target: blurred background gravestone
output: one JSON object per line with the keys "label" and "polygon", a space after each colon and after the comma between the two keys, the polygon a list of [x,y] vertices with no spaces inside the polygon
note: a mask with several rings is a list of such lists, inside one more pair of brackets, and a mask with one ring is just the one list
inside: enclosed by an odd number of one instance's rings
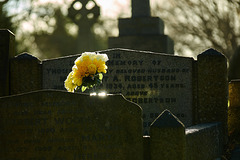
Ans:
{"label": "blurred background gravestone", "polygon": [[234,53],[231,58],[229,62],[229,68],[228,77],[228,81],[230,81],[234,79],[240,79],[240,63],[239,65],[240,59],[240,46],[239,46]]}
{"label": "blurred background gravestone", "polygon": [[164,35],[164,24],[162,20],[158,17],[151,17],[150,10],[149,0],[132,0],[132,16],[131,18],[119,19],[118,23],[119,33],[119,37],[110,37],[109,40],[108,47],[111,48],[124,48],[140,50],[151,51],[163,53],[172,54],[174,53],[174,44],[172,40],[166,35]]}
{"label": "blurred background gravestone", "polygon": [[77,47],[76,47],[78,52],[91,51],[95,50],[97,42],[94,34],[92,30],[93,25],[97,22],[98,18],[100,15],[100,8],[96,3],[94,0],[74,0],[68,10],[68,17],[77,25],[78,29],[77,43]]}

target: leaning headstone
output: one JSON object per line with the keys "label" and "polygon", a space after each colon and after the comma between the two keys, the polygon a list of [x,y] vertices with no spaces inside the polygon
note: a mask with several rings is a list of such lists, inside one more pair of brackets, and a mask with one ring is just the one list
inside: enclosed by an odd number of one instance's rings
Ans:
{"label": "leaning headstone", "polygon": [[166,110],[153,122],[153,123],[150,128],[150,136],[151,160],[177,160],[175,159],[181,160],[185,160],[186,158],[186,143],[185,128],[184,126],[178,118],[173,115],[170,111]]}
{"label": "leaning headstone", "polygon": [[26,53],[23,53],[11,59],[10,64],[11,64],[10,71],[10,80],[11,78],[10,85],[11,85],[10,90],[11,95],[16,94],[28,92],[42,89],[42,74],[41,61],[37,58],[33,56]]}
{"label": "leaning headstone", "polygon": [[224,130],[224,135],[227,136],[227,123],[228,97],[228,93],[227,70],[227,60],[225,56],[214,49],[210,49],[197,56],[198,78],[198,90],[197,94],[198,98],[197,115],[198,115],[197,120],[197,124],[204,123],[218,122],[222,122]]}
{"label": "leaning headstone", "polygon": [[15,41],[15,37],[13,33],[8,30],[0,30],[0,76],[0,97],[3,96],[9,95],[9,90],[10,86],[9,81],[10,81],[9,74],[9,68],[10,64],[9,60],[14,56],[15,52],[15,44],[14,46]]}
{"label": "leaning headstone", "polygon": [[238,138],[236,139],[240,140],[240,127],[239,129],[240,123],[240,80],[232,80],[229,84],[229,100],[228,117],[228,129],[229,135],[233,137],[234,138]]}
{"label": "leaning headstone", "polygon": [[0,98],[0,149],[0,160],[11,160],[76,160],[80,159],[103,160],[142,160],[143,155],[141,108],[137,105],[126,100],[120,95],[113,95],[104,97],[94,96],[58,91],[43,91],[45,90],[14,96],[4,97]]}
{"label": "leaning headstone", "polygon": [[[138,104],[143,108],[144,134],[148,134],[149,127],[153,120],[158,117],[160,113],[166,109],[170,110],[187,126],[191,126],[193,119],[192,109],[193,101],[193,64],[194,60],[192,58],[173,56],[161,54],[122,49],[114,49],[110,50],[102,51],[98,53],[103,53],[108,55],[109,59],[107,63],[108,67],[108,73],[104,75],[102,87],[99,87],[99,90],[104,90],[108,93],[121,93],[129,100]],[[69,57],[42,61],[43,67],[43,85],[44,89],[60,89],[64,90],[64,82],[73,65],[74,61],[78,56]]]}

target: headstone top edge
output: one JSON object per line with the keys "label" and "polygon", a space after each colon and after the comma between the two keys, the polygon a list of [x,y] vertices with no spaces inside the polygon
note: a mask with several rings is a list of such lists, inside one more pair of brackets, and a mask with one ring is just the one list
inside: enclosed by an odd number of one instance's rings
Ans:
{"label": "headstone top edge", "polygon": [[155,119],[151,125],[150,129],[151,128],[185,128],[184,124],[175,116],[168,110],[167,109],[165,110]]}
{"label": "headstone top edge", "polygon": [[7,29],[0,29],[0,34],[6,33],[4,34],[10,34],[15,37],[15,35],[11,30]]}
{"label": "headstone top edge", "polygon": [[[14,97],[28,95],[36,94],[45,93],[58,93],[77,95],[85,96],[90,97],[91,95],[87,93],[83,93],[77,92],[74,93],[65,91],[63,90],[47,89],[42,89],[44,90],[39,90],[28,92],[12,95],[11,95],[0,97],[0,99],[5,98]],[[122,99],[124,101],[129,102],[140,107],[139,105],[126,99],[122,94],[107,94],[106,97],[119,97],[119,99]],[[91,96],[94,97],[104,98],[105,97],[99,96]]]}
{"label": "headstone top edge", "polygon": [[41,60],[34,56],[26,52],[25,52],[23,53],[22,53],[14,57],[14,58],[19,59],[34,59],[40,61],[41,61]]}
{"label": "headstone top edge", "polygon": [[68,58],[78,57],[82,54],[80,53],[76,54],[74,54],[66,56],[59,57],[55,58],[45,59],[42,60],[42,62],[46,62],[55,61]]}
{"label": "headstone top edge", "polygon": [[202,56],[215,56],[224,57],[225,59],[225,55],[224,55],[220,52],[212,48],[210,48],[206,50],[197,56],[197,57]]}
{"label": "headstone top edge", "polygon": [[187,127],[185,131],[186,135],[188,134],[192,134],[192,133],[201,131],[202,130],[206,130],[210,128],[215,127],[221,126],[221,122],[216,122],[214,123],[208,123],[200,124],[189,127]]}
{"label": "headstone top edge", "polygon": [[229,82],[230,84],[233,83],[240,83],[240,79],[234,79]]}
{"label": "headstone top edge", "polygon": [[190,59],[194,60],[194,58],[192,57],[181,56],[177,55],[173,55],[165,53],[154,52],[152,51],[136,50],[123,48],[110,48],[112,49],[105,50],[97,51],[97,53],[105,53],[117,51],[126,52],[132,53],[134,52],[140,54],[138,53],[148,54],[165,56],[169,57],[180,58]]}

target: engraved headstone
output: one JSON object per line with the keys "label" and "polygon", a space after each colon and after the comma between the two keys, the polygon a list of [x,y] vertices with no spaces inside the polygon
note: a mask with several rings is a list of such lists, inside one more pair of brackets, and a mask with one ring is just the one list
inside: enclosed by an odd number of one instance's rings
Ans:
{"label": "engraved headstone", "polygon": [[94,96],[90,96],[82,94],[75,94],[59,91],[48,91],[44,90],[15,96],[4,97],[0,98],[0,160],[11,160],[77,160],[82,159],[101,160],[142,160],[142,129],[141,110],[139,106],[126,100],[120,95],[113,95],[104,97]]}
{"label": "engraved headstone", "polygon": [[[129,100],[139,104],[143,108],[144,134],[148,134],[148,129],[153,120],[164,110],[167,109],[171,110],[186,126],[192,125],[193,121],[192,109],[193,101],[193,88],[192,81],[193,73],[192,68],[194,60],[192,58],[173,56],[162,54],[158,54],[154,53],[120,49],[115,49],[98,52],[108,54],[109,60],[107,63],[108,67],[108,72],[103,79],[103,86],[98,88],[101,90],[106,90],[107,93],[121,93]],[[43,84],[45,89],[64,89],[64,81],[67,75],[71,70],[74,60],[79,56],[76,56],[43,61]]]}

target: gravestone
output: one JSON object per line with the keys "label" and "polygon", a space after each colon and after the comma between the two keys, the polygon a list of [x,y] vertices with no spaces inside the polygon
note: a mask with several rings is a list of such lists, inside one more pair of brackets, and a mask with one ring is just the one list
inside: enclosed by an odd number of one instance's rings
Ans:
{"label": "gravestone", "polygon": [[[15,57],[10,60],[11,67],[10,68],[10,80],[11,78],[10,85],[10,91],[11,95],[16,94],[33,91],[42,89],[42,74],[41,61],[37,58],[31,55],[26,53],[22,53]],[[21,77],[23,78],[18,78]]]}
{"label": "gravestone", "polygon": [[0,148],[0,160],[11,160],[77,160],[111,160],[115,159],[122,160],[142,160],[142,149],[143,145],[142,140],[142,129],[141,110],[139,106],[126,100],[120,95],[115,95],[103,97],[95,96],[88,96],[88,95],[58,91],[42,90],[43,91],[33,92],[25,94],[0,98]]}
{"label": "gravestone", "polygon": [[14,46],[15,41],[15,37],[13,33],[8,30],[0,29],[0,76],[0,97],[3,96],[9,95],[10,91],[9,91],[10,86],[9,82],[10,83],[9,73],[10,59],[11,58],[14,56],[15,52],[15,44]]}
{"label": "gravestone", "polygon": [[152,123],[152,124],[150,128],[150,136],[151,160],[177,160],[175,159],[182,160],[186,160],[186,142],[185,127],[179,119],[173,115],[170,111],[166,110]]}
{"label": "gravestone", "polygon": [[[108,73],[104,76],[102,85],[98,90],[104,90],[108,93],[121,93],[129,100],[138,104],[143,108],[144,130],[144,134],[148,134],[148,130],[150,125],[153,121],[163,110],[168,109],[172,111],[186,126],[191,126],[193,122],[193,70],[193,66],[194,60],[191,58],[166,55],[149,52],[145,52],[122,49],[115,49],[111,50],[102,51],[98,52],[108,54],[109,60],[107,63],[108,67]],[[75,60],[79,55],[62,58],[43,61],[42,63],[43,73],[43,85],[44,89],[64,89],[64,81],[71,69]]]}
{"label": "gravestone", "polygon": [[160,18],[156,17],[151,17],[150,10],[149,0],[132,0],[132,18],[129,18],[119,19],[118,24],[119,32],[119,36],[117,37],[109,37],[109,44],[108,48],[124,48],[149,51],[172,54],[174,53],[174,45],[172,40],[166,35],[164,35],[164,24],[162,20]]}
{"label": "gravestone", "polygon": [[227,60],[225,56],[221,53],[213,49],[209,49],[198,55],[197,59],[198,67],[198,77],[197,81],[198,85],[197,100],[198,105],[197,116],[198,114],[197,120],[197,124],[206,123],[217,122],[221,122],[223,126],[223,132],[225,136],[225,144],[227,140],[227,131],[228,101],[228,92],[227,69]]}

